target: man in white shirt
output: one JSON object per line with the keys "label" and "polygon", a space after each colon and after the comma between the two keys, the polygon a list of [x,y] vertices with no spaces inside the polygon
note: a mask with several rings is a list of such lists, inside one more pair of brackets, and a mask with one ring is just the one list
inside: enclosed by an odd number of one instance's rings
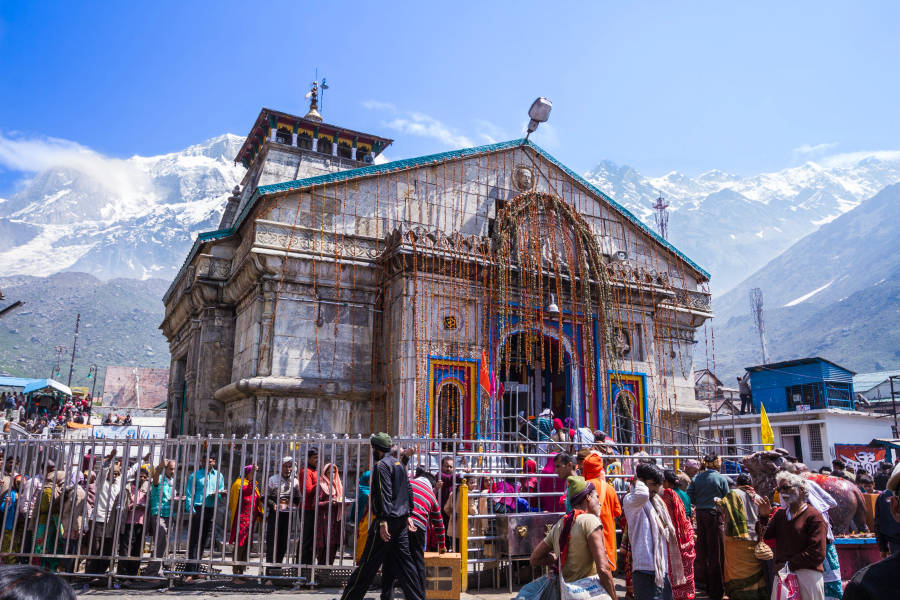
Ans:
{"label": "man in white shirt", "polygon": [[289,524],[293,512],[295,521],[298,517],[296,511],[302,497],[298,478],[293,475],[293,460],[291,456],[284,456],[281,465],[281,472],[270,477],[267,481],[266,492],[268,508],[268,514],[266,526],[266,561],[270,563],[279,563],[283,561],[287,548],[289,536]]}
{"label": "man in white shirt", "polygon": [[662,470],[654,464],[641,463],[636,466],[636,477],[629,493],[624,496],[622,506],[628,525],[628,534],[632,552],[632,575],[634,591],[634,600],[672,600],[672,589],[668,571],[668,548],[667,537],[674,536],[674,530],[668,531],[672,526],[666,509],[660,510],[655,506],[653,499],[660,491],[664,477]]}

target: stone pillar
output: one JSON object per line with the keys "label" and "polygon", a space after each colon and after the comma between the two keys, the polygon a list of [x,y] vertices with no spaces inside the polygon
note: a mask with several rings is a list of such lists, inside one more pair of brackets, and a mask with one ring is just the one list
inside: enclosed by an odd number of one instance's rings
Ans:
{"label": "stone pillar", "polygon": [[297,147],[298,143],[298,134],[299,133],[296,132],[292,133],[292,140],[291,144],[293,147]]}
{"label": "stone pillar", "polygon": [[332,156],[336,157],[338,154],[338,145],[337,143],[333,143],[332,146]]}
{"label": "stone pillar", "polygon": [[318,143],[318,139],[317,137],[313,137],[312,140],[312,151],[315,152],[317,151]]}
{"label": "stone pillar", "polygon": [[263,305],[259,331],[259,347],[262,351],[258,350],[258,361],[256,367],[256,375],[261,376],[268,376],[272,375],[272,361],[274,338],[272,316],[275,309],[275,301],[277,294],[275,289],[276,283],[270,280],[264,280],[261,285],[262,289]]}
{"label": "stone pillar", "polygon": [[[197,434],[195,426],[198,420],[197,389],[199,344],[200,332],[200,320],[192,318],[189,329],[189,337],[186,363],[184,376],[186,381],[185,392],[184,428],[181,432],[185,435]],[[182,416],[179,415],[179,423]]]}
{"label": "stone pillar", "polygon": [[271,128],[270,133],[270,141],[275,142],[276,140],[277,132],[277,128]]}
{"label": "stone pillar", "polygon": [[225,412],[223,403],[215,399],[214,394],[220,388],[230,383],[234,343],[234,320],[233,311],[227,308],[207,307],[200,310],[196,377],[195,384],[194,404],[198,415],[198,433],[224,433]]}

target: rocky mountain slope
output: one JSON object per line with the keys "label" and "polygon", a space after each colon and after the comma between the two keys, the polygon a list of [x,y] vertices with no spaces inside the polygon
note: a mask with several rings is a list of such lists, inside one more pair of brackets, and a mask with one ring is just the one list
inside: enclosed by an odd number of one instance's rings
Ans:
{"label": "rocky mountain slope", "polygon": [[226,134],[178,152],[154,157],[134,157],[124,160],[90,157],[85,162],[51,168],[37,174],[18,192],[0,204],[0,237],[13,241],[0,248],[0,276],[24,274],[41,276],[62,271],[87,272],[104,279],[119,277],[143,279],[154,277],[168,279],[173,277],[197,233],[217,226],[229,192],[242,179],[244,168],[231,163],[244,138]]}
{"label": "rocky mountain slope", "polygon": [[900,218],[900,183],[887,188],[799,241],[726,294],[714,300],[715,347],[709,354],[715,357],[717,371],[728,384],[745,367],[761,363],[758,338],[750,317],[748,290],[757,287],[763,290],[769,361],[776,361],[799,357],[820,355],[859,373],[894,368],[900,363],[900,237],[896,232],[896,224]]}
{"label": "rocky mountain slope", "polygon": [[114,279],[103,281],[89,274],[73,272],[62,272],[46,277],[20,276],[0,277],[0,288],[9,301],[22,299],[26,304],[0,320],[0,371],[17,376],[50,377],[57,364],[56,345],[64,345],[59,378],[63,383],[67,382],[76,315],[82,314],[72,384],[91,388],[92,381],[86,377],[91,364],[98,365],[100,378],[97,383],[97,394],[102,390],[102,379],[106,365],[128,365],[152,367],[169,367],[168,344],[158,328],[163,318],[163,307],[160,300],[169,283],[161,279]]}

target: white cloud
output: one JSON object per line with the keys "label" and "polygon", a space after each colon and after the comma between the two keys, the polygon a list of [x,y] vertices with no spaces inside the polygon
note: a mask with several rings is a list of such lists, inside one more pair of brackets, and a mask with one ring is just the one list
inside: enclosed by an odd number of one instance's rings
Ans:
{"label": "white cloud", "polygon": [[510,139],[506,132],[492,122],[482,119],[474,119],[474,123],[479,130],[478,136],[486,143],[491,144]]}
{"label": "white cloud", "polygon": [[834,148],[838,145],[835,141],[830,143],[822,143],[814,145],[804,144],[792,150],[795,156],[815,155],[820,155]]}
{"label": "white cloud", "polygon": [[428,115],[421,113],[413,112],[407,117],[397,117],[385,123],[386,126],[402,133],[435,139],[452,148],[459,148],[470,147],[475,145],[469,137],[456,132],[440,121]]}
{"label": "white cloud", "polygon": [[109,191],[113,197],[119,200],[118,206],[110,207],[114,213],[122,209],[145,206],[151,198],[155,197],[155,190],[149,175],[128,160],[108,157],[75,142],[58,138],[44,137],[27,138],[0,133],[0,165],[12,170],[24,173],[35,173],[49,169],[63,168],[84,174]]}
{"label": "white cloud", "polygon": [[397,109],[395,105],[389,102],[384,102],[370,99],[362,102],[362,106],[367,109],[372,110],[378,110],[396,113]]}
{"label": "white cloud", "polygon": [[900,150],[882,150],[880,151],[864,151],[843,153],[831,155],[818,160],[817,162],[828,168],[850,167],[854,166],[861,161],[867,159],[874,159],[884,161],[900,161]]}
{"label": "white cloud", "polygon": [[480,143],[494,143],[509,138],[503,129],[491,122],[483,119],[473,119],[472,121],[477,132],[473,134],[462,133],[457,129],[446,124],[436,118],[421,112],[401,110],[391,103],[377,100],[367,100],[361,103],[364,108],[390,114],[391,118],[381,125],[405,134],[434,139],[440,142],[449,148],[458,148],[471,147],[477,145],[475,139]]}

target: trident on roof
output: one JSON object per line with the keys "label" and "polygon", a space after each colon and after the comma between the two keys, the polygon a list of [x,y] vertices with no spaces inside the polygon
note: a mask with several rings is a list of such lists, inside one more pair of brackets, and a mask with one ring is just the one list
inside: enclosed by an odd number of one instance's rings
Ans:
{"label": "trident on roof", "polygon": [[[312,121],[322,122],[322,118],[318,107],[324,107],[324,94],[325,90],[329,89],[325,78],[323,77],[320,85],[318,78],[316,69],[316,79],[312,82],[310,91],[304,97],[310,100],[310,108],[305,118]],[[321,88],[321,106],[319,103],[319,91]]]}

